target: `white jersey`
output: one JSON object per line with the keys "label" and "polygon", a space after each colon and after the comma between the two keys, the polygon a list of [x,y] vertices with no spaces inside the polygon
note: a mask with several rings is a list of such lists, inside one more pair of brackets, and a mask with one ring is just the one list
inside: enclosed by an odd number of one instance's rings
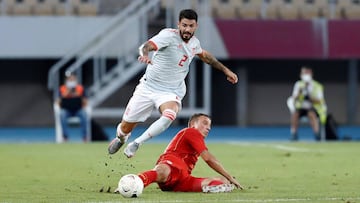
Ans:
{"label": "white jersey", "polygon": [[182,99],[186,92],[185,78],[189,71],[189,65],[196,54],[202,53],[202,49],[199,41],[194,35],[186,44],[180,36],[179,30],[175,29],[165,28],[149,40],[149,42],[155,44],[156,50],[152,58],[152,64],[148,64],[145,74],[140,81],[147,87],[153,90],[157,91],[174,93]]}

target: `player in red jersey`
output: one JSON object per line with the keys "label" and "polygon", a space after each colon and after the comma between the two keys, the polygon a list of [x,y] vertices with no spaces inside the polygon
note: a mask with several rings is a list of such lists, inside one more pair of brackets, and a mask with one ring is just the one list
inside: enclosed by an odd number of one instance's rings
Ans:
{"label": "player in red jersey", "polygon": [[[218,160],[208,150],[204,140],[207,136],[211,128],[211,120],[209,116],[205,114],[195,114],[189,119],[188,128],[181,129],[168,145],[164,153],[160,156],[154,169],[140,173],[139,176],[142,180],[145,187],[154,182],[157,182],[161,190],[165,191],[186,192],[229,192],[236,188],[244,189],[237,180],[227,172]],[[205,178],[192,176],[191,173],[197,161],[199,156],[214,170],[222,176],[218,177]]]}

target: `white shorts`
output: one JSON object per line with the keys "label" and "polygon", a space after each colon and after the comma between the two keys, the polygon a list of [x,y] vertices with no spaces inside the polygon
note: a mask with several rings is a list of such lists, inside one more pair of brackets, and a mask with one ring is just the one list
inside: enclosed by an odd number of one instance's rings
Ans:
{"label": "white shorts", "polygon": [[155,91],[150,90],[140,83],[136,88],[133,94],[128,103],[124,113],[122,119],[127,122],[144,122],[148,118],[149,118],[151,114],[154,109],[158,109],[163,104],[170,101],[174,101],[178,103],[180,110],[182,105],[181,102],[181,98],[174,93]]}

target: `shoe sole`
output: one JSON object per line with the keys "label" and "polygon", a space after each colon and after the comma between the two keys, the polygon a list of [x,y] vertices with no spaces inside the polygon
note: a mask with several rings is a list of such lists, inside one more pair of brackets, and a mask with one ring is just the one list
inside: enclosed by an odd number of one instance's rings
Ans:
{"label": "shoe sole", "polygon": [[128,158],[132,158],[133,156],[134,155],[129,155],[124,152],[124,155]]}
{"label": "shoe sole", "polygon": [[110,154],[114,154],[118,151],[120,151],[118,150],[122,147],[123,143],[119,142],[119,147],[116,148],[118,149],[113,150],[113,146],[116,144],[117,140],[115,140],[118,138],[113,139],[110,143],[108,147],[108,153]]}
{"label": "shoe sole", "polygon": [[135,154],[131,154],[127,153],[127,146],[124,151],[124,155],[128,158],[132,158]]}
{"label": "shoe sole", "polygon": [[230,192],[234,190],[234,185],[230,184],[223,184],[219,185],[209,186],[204,186],[202,189],[203,193],[225,193]]}
{"label": "shoe sole", "polygon": [[[129,144],[124,150],[124,155],[128,158],[132,158],[135,154],[136,153],[131,153],[130,150],[128,150],[130,144],[131,144],[133,143],[129,143]],[[135,152],[137,151],[136,149]]]}

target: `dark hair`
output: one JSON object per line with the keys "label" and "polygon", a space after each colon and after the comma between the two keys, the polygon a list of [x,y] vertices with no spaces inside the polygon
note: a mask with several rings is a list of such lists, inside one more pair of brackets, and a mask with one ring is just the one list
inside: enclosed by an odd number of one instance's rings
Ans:
{"label": "dark hair", "polygon": [[311,72],[313,76],[313,69],[309,66],[302,66],[300,72],[302,73],[303,70],[306,70]]}
{"label": "dark hair", "polygon": [[312,67],[307,65],[305,65],[301,67],[301,69],[305,69],[312,70]]}
{"label": "dark hair", "polygon": [[195,20],[197,23],[198,16],[196,12],[194,10],[190,9],[183,9],[185,10],[181,10],[179,14],[179,21],[180,21],[184,18],[192,20]]}
{"label": "dark hair", "polygon": [[190,117],[190,118],[188,122],[188,126],[190,126],[191,123],[196,121],[199,117],[204,116],[209,118],[210,120],[210,116],[206,114],[202,113],[196,113],[194,114]]}

